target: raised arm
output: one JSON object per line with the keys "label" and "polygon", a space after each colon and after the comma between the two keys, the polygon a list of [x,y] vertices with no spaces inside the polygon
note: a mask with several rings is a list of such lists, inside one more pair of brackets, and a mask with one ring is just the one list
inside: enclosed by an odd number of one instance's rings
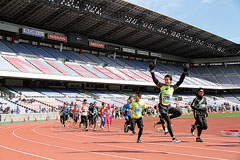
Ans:
{"label": "raised arm", "polygon": [[179,80],[175,85],[176,88],[180,86],[184,80],[189,68],[189,64],[186,64],[183,69],[184,73],[183,72]]}
{"label": "raised arm", "polygon": [[155,65],[151,62],[149,66],[151,75],[152,75],[153,82],[157,85],[160,83],[156,77],[154,71]]}

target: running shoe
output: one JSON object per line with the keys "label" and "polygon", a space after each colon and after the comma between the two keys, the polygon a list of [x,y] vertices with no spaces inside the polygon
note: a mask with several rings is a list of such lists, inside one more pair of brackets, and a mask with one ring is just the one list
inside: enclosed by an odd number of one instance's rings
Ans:
{"label": "running shoe", "polygon": [[96,131],[96,128],[94,128],[94,131]]}
{"label": "running shoe", "polygon": [[88,128],[86,128],[85,131],[88,131]]}
{"label": "running shoe", "polygon": [[194,129],[195,131],[195,126],[196,125],[192,124],[190,134],[191,132],[192,136],[195,136]]}
{"label": "running shoe", "polygon": [[166,128],[164,132],[165,135],[169,133],[169,132]]}
{"label": "running shoe", "polygon": [[124,124],[124,133],[127,133],[129,129],[127,124]]}
{"label": "running shoe", "polygon": [[136,133],[133,129],[132,134],[136,134]]}
{"label": "running shoe", "polygon": [[201,138],[196,138],[196,142],[203,142]]}
{"label": "running shoe", "polygon": [[176,139],[175,137],[172,141],[174,143],[180,143],[181,141]]}
{"label": "running shoe", "polygon": [[154,128],[156,128],[157,122],[154,122]]}
{"label": "running shoe", "polygon": [[138,138],[137,143],[141,143],[143,142],[139,139]]}

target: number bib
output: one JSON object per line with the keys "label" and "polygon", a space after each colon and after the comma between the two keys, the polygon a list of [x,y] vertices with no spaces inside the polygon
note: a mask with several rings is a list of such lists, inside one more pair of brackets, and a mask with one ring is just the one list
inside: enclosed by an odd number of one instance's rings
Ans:
{"label": "number bib", "polygon": [[134,110],[134,112],[138,114],[141,113],[141,107],[135,107]]}
{"label": "number bib", "polygon": [[199,110],[200,109],[206,108],[206,105],[204,104],[200,104],[199,106]]}
{"label": "number bib", "polygon": [[163,102],[168,103],[170,103],[171,95],[169,94],[164,93],[162,98]]}

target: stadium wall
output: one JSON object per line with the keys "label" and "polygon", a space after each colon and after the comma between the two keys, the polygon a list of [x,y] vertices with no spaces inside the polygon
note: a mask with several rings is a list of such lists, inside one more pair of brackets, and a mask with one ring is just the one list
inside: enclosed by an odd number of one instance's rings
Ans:
{"label": "stadium wall", "polygon": [[10,121],[17,122],[21,121],[23,122],[25,117],[26,122],[27,121],[44,120],[55,120],[60,118],[58,112],[54,112],[56,113],[38,113],[22,114],[0,114],[1,118],[0,117],[0,122],[12,122]]}

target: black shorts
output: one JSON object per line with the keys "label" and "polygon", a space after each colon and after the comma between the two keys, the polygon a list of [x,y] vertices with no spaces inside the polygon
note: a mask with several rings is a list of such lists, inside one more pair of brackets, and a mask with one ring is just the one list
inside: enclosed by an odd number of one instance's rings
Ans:
{"label": "black shorts", "polygon": [[138,127],[138,128],[142,128],[143,126],[143,122],[142,117],[138,119],[132,119],[134,118],[131,119],[132,123],[132,127],[135,128],[136,122]]}

